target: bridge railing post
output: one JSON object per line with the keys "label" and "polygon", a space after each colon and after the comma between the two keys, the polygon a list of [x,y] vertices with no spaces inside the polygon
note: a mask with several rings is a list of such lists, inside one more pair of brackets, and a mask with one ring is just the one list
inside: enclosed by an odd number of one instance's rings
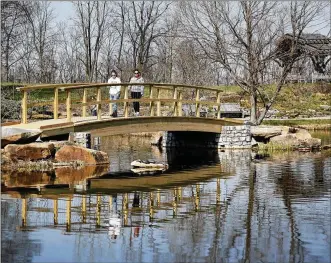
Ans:
{"label": "bridge railing post", "polygon": [[177,116],[177,106],[178,102],[177,104],[178,91],[178,87],[176,86],[174,86],[173,97],[174,100],[176,100],[173,105],[173,116]]}
{"label": "bridge railing post", "polygon": [[54,223],[54,225],[56,225],[58,224],[58,198],[56,198],[55,200],[54,198],[53,204],[54,202],[53,207]]}
{"label": "bridge railing post", "polygon": [[96,226],[99,227],[100,227],[101,223],[101,196],[99,193],[97,196],[97,217]]}
{"label": "bridge railing post", "polygon": [[68,89],[66,91],[66,104],[67,118],[67,122],[71,122],[71,91],[72,90]]}
{"label": "bridge railing post", "polygon": [[27,90],[23,90],[23,95],[21,108],[22,110],[22,123],[25,124],[27,123],[27,114],[28,110],[27,109],[27,105],[28,95]]}
{"label": "bridge railing post", "polygon": [[[128,102],[124,102],[124,117],[127,118],[128,116]],[[127,101],[128,97],[128,87],[126,84],[124,87],[124,99],[126,99]]]}
{"label": "bridge railing post", "polygon": [[200,89],[197,88],[196,91],[196,117],[200,117],[200,102],[199,104],[200,98]]}
{"label": "bridge railing post", "polygon": [[217,119],[220,119],[221,113],[221,105],[219,104],[220,102],[221,96],[221,92],[219,91],[217,91],[217,104],[218,102],[217,109]]}
{"label": "bridge railing post", "polygon": [[54,100],[53,104],[54,112],[53,110],[54,115],[54,119],[58,119],[58,107],[59,93],[59,89],[60,88],[56,87],[54,89]]}
{"label": "bridge railing post", "polygon": [[82,222],[85,223],[86,223],[86,204],[87,202],[86,197],[84,194],[82,197]]}
{"label": "bridge railing post", "polygon": [[100,120],[101,120],[101,87],[98,87],[97,90],[97,119]]}
{"label": "bridge railing post", "polygon": [[[150,116],[154,116],[154,103],[152,100],[150,103]],[[150,87],[150,99],[153,99],[154,88],[152,84]]]}
{"label": "bridge railing post", "polygon": [[27,220],[28,204],[26,198],[23,198],[22,201],[22,206],[21,210],[22,210],[21,214],[22,216],[21,215],[22,219],[22,225],[24,228],[27,224]]}
{"label": "bridge railing post", "polygon": [[179,101],[177,105],[178,109],[177,110],[178,112],[178,116],[182,116],[182,101],[183,97],[182,92],[179,92]]}
{"label": "bridge railing post", "polygon": [[157,100],[158,98],[157,105],[157,116],[161,116],[161,108],[160,93],[160,88],[157,88]]}
{"label": "bridge railing post", "polygon": [[69,232],[71,231],[71,205],[72,207],[71,202],[71,197],[67,197],[66,204],[66,231]]}
{"label": "bridge railing post", "polygon": [[154,208],[153,210],[154,203],[154,199],[153,192],[150,192],[149,201],[149,221],[152,222],[154,217]]}
{"label": "bridge railing post", "polygon": [[123,220],[124,226],[127,226],[128,222],[128,214],[129,200],[128,193],[126,193],[122,195],[122,206],[123,216]]}
{"label": "bridge railing post", "polygon": [[[81,102],[86,103],[87,101],[87,90],[85,87],[83,90],[83,101]],[[87,108],[85,104],[82,108],[82,117],[86,117],[86,112]]]}

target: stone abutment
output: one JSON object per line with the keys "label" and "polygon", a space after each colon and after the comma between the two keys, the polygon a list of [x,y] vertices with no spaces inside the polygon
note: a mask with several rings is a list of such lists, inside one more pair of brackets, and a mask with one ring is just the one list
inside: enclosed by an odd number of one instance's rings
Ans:
{"label": "stone abutment", "polygon": [[192,147],[213,148],[220,149],[248,149],[252,147],[252,142],[251,127],[248,125],[242,125],[240,126],[223,126],[221,133],[196,132],[186,131],[188,132],[178,131],[169,131],[163,133],[162,146],[165,147],[183,147],[187,148]]}

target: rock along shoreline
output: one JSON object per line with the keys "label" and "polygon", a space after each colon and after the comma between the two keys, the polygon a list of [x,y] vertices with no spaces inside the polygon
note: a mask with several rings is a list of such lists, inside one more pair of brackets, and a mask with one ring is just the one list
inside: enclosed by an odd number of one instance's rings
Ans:
{"label": "rock along shoreline", "polygon": [[45,142],[37,143],[37,142],[26,144],[7,144],[1,151],[1,170],[23,169],[32,170],[46,170],[53,169],[56,167],[69,166],[74,167],[90,165],[102,165],[109,164],[109,157],[107,153],[83,147],[68,141],[60,141],[56,142]]}

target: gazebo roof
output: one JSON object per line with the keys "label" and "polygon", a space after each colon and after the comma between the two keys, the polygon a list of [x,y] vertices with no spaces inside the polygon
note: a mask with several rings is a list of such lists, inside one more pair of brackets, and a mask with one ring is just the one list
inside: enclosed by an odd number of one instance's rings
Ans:
{"label": "gazebo roof", "polygon": [[[331,53],[331,38],[328,37],[321,34],[312,34],[308,33],[306,34],[302,34],[300,38],[299,37],[299,42],[301,49],[302,49],[308,53],[315,55],[330,55]],[[292,39],[294,37],[290,34],[289,34],[284,35],[288,38]]]}

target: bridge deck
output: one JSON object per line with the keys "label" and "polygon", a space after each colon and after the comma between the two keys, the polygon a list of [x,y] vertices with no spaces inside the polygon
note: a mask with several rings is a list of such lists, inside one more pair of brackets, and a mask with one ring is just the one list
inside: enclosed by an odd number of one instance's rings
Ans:
{"label": "bridge deck", "polygon": [[[73,125],[76,123],[86,123],[96,121],[98,121],[96,116],[90,116],[88,117],[73,117],[71,122],[67,122],[67,118],[57,119],[53,119],[37,121],[24,124],[23,123],[12,125],[12,127],[26,129],[39,129],[43,130],[48,128],[57,126],[59,127],[64,126]],[[102,120],[108,120],[115,119],[109,116],[102,116]]]}
{"label": "bridge deck", "polygon": [[124,118],[124,117],[113,118],[108,116],[102,116],[101,120],[98,120],[94,115],[89,117],[73,117],[71,122],[67,122],[67,119],[47,120],[40,121],[23,124],[18,124],[10,126],[14,128],[31,129],[40,129],[42,132],[42,137],[52,136],[66,134],[72,132],[78,132],[95,131],[98,133],[121,134],[139,132],[171,131],[190,131],[213,132],[221,132],[222,126],[235,125],[242,125],[244,121],[240,119],[220,118],[222,119],[211,118],[189,117],[171,117],[167,116],[159,117],[155,117],[145,116]]}

